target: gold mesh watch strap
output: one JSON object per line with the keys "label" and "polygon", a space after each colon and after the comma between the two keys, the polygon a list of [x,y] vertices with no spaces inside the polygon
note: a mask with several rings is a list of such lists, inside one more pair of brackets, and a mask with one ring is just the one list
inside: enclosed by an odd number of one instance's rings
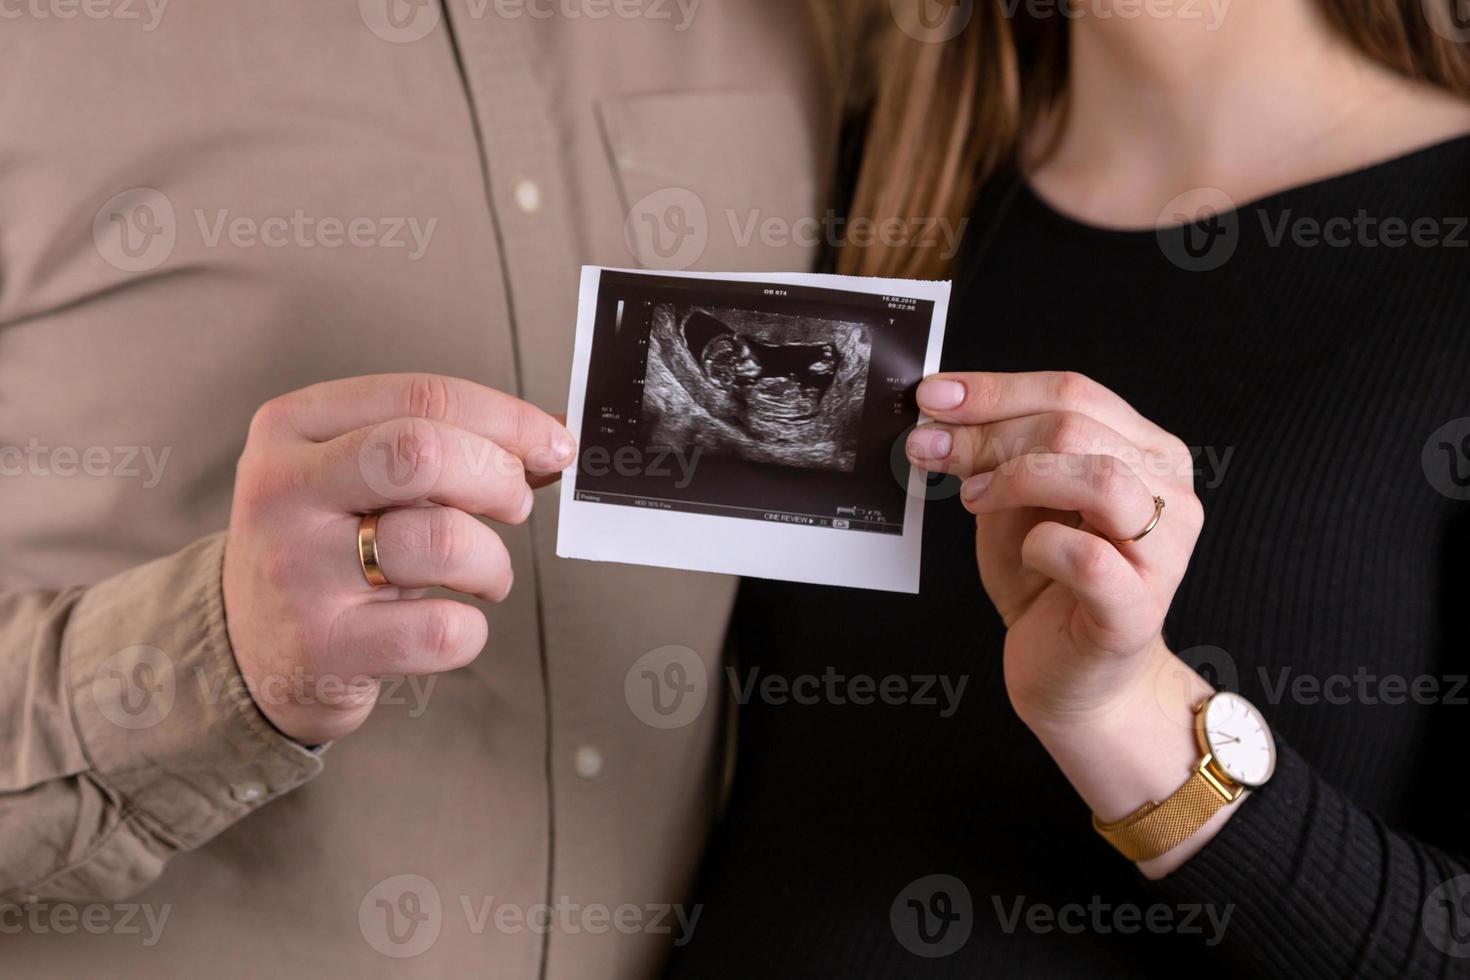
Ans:
{"label": "gold mesh watch strap", "polygon": [[1103,824],[1094,813],[1092,820],[1094,829],[1128,859],[1135,862],[1147,861],[1163,855],[1190,837],[1229,801],[1214,786],[1201,766],[1179,790],[1161,803],[1148,803],[1115,823]]}

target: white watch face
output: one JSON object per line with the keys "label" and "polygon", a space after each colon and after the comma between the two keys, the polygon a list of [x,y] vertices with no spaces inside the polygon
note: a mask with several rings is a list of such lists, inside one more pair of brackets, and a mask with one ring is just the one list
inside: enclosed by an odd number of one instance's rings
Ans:
{"label": "white watch face", "polygon": [[1238,695],[1226,692],[1215,695],[1208,701],[1204,709],[1203,728],[1206,744],[1218,768],[1233,781],[1246,787],[1258,787],[1268,781],[1274,771],[1276,759],[1274,741],[1263,718],[1254,706]]}

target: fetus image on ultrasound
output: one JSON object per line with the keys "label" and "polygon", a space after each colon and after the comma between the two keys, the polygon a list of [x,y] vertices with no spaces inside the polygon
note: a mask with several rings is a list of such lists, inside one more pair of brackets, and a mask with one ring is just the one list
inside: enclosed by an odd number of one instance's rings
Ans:
{"label": "fetus image on ultrasound", "polygon": [[650,443],[688,452],[700,451],[754,462],[853,472],[872,344],[867,325],[819,318],[710,307],[661,304],[653,310],[642,404],[643,416],[651,422]]}

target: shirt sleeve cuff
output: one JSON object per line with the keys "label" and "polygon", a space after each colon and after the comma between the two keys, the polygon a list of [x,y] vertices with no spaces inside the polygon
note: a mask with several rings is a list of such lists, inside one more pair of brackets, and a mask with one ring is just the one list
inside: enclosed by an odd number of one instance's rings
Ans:
{"label": "shirt sleeve cuff", "polygon": [[76,729],[96,782],[114,792],[159,838],[183,850],[197,847],[249,813],[309,780],[324,768],[320,754],[300,746],[274,729],[257,708],[235,663],[226,630],[221,586],[224,534],[203,539],[176,554],[115,576],[89,589],[72,614],[63,651]]}

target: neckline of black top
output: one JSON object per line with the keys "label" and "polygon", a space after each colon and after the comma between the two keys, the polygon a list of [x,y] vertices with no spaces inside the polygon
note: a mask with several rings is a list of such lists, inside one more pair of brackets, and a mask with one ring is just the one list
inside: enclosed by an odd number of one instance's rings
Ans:
{"label": "neckline of black top", "polygon": [[[1333,194],[1359,181],[1376,181],[1388,171],[1409,165],[1432,163],[1437,170],[1443,166],[1442,155],[1461,148],[1470,149],[1470,132],[1430,144],[1346,171],[1298,183],[1237,204],[1231,210],[1219,212],[1221,216],[1259,209],[1271,209],[1291,197],[1319,192]],[[1163,225],[1141,228],[1102,225],[1073,215],[1049,201],[1034,188],[1028,178],[1017,178],[1015,191],[1028,206],[1028,210],[1054,225],[1073,234],[1105,240],[1114,245],[1126,243],[1131,240],[1151,243],[1161,231],[1176,230],[1180,225]]]}

